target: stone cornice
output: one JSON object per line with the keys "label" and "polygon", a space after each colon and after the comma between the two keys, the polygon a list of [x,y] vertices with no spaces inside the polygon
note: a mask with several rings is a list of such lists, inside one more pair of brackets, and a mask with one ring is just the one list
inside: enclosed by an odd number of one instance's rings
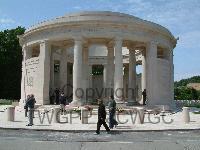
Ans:
{"label": "stone cornice", "polygon": [[101,26],[108,25],[112,27],[124,28],[131,29],[136,27],[139,29],[143,29],[154,32],[155,33],[159,33],[167,37],[175,43],[176,40],[169,30],[162,26],[149,21],[143,20],[133,16],[121,13],[111,12],[100,12],[96,11],[94,12],[86,12],[71,14],[63,16],[64,17],[59,17],[55,19],[43,22],[30,28],[25,32],[24,37],[35,32],[39,31],[56,27],[71,26],[75,27],[79,25],[90,24],[96,26]]}

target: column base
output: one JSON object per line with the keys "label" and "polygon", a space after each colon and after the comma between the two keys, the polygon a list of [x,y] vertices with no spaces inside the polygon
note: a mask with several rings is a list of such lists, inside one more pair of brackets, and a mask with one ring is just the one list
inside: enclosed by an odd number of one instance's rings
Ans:
{"label": "column base", "polygon": [[68,105],[73,106],[82,106],[82,105],[81,101],[73,101]]}
{"label": "column base", "polygon": [[136,106],[141,105],[136,101],[128,101],[127,104],[127,106]]}

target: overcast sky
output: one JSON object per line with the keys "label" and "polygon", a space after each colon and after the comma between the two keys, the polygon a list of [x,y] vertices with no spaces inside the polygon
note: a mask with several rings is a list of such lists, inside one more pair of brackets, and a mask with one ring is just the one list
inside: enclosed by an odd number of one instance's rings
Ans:
{"label": "overcast sky", "polygon": [[179,37],[179,40],[177,46],[174,50],[175,79],[178,80],[196,75],[200,75],[200,0],[0,0],[0,30],[14,28],[18,26],[28,27],[32,25],[36,24],[42,21],[54,18],[71,12],[95,10],[102,11],[115,11],[125,13],[139,17],[146,20],[152,21],[161,25],[169,29],[175,37]]}

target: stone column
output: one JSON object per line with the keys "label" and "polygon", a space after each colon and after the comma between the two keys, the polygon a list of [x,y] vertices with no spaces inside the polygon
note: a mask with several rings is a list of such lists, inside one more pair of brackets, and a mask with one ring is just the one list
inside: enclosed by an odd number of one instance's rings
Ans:
{"label": "stone column", "polygon": [[122,47],[122,39],[118,38],[116,39],[115,40],[115,65],[114,82],[114,97],[116,101],[116,102],[121,103],[123,99],[123,64]]}
{"label": "stone column", "polygon": [[93,86],[92,79],[93,81],[92,76],[92,64],[90,64],[89,67],[88,71],[89,73],[89,88],[93,88]]}
{"label": "stone column", "polygon": [[82,74],[83,76],[82,71],[82,39],[75,39],[74,52],[74,56],[73,73],[73,99],[72,104],[77,105],[81,105],[81,100],[83,95],[82,84]]}
{"label": "stone column", "polygon": [[27,54],[26,56],[27,50],[26,52],[26,47],[25,44],[22,48],[23,56],[22,66],[22,70],[21,85],[21,97],[20,104],[24,105],[22,104],[25,103],[26,95],[27,97],[26,93],[26,89],[25,80],[26,71],[25,68],[26,70],[25,64],[26,66],[26,58]]}
{"label": "stone column", "polygon": [[128,92],[128,105],[132,105],[136,104],[136,62],[135,53],[135,49],[129,49],[129,77]]}
{"label": "stone column", "polygon": [[60,75],[59,79],[60,81],[59,80],[60,84],[60,88],[63,93],[64,91],[65,96],[67,93],[67,85],[66,87],[67,83],[67,48],[65,47],[64,46],[61,50],[60,66],[60,72],[59,76]]}
{"label": "stone column", "polygon": [[93,82],[92,69],[92,65],[91,63],[88,67],[89,81],[89,88],[86,94],[88,95],[86,95],[87,97],[87,103],[90,104],[92,103],[93,99],[93,95],[94,93],[92,89],[93,89]]}
{"label": "stone column", "polygon": [[110,93],[108,91],[108,64],[104,64],[103,75],[103,81],[104,95],[105,97],[109,97],[110,95]]}
{"label": "stone column", "polygon": [[83,68],[82,72],[83,70],[83,84],[82,82],[84,94],[83,97],[83,101],[82,99],[84,105],[85,104],[87,103],[86,90],[89,86],[89,75],[88,70],[89,72],[88,59],[88,45],[85,45],[83,49],[83,62],[82,67],[83,65],[82,69]]}
{"label": "stone column", "polygon": [[107,64],[104,64],[103,73],[103,87],[106,88],[107,88]]}
{"label": "stone column", "polygon": [[38,97],[36,99],[37,102],[43,104],[49,104],[49,92],[50,76],[50,59],[51,47],[49,42],[48,41],[44,41],[40,43],[40,48],[39,63],[39,67],[38,76],[40,80],[38,82]]}
{"label": "stone column", "polygon": [[[142,70],[141,83],[142,86],[141,89],[143,93],[144,89],[146,89],[146,57],[145,50],[143,50],[142,53]],[[143,96],[142,98],[142,104],[143,102]]]}
{"label": "stone column", "polygon": [[114,68],[115,70],[114,63],[114,48],[112,44],[109,45],[107,47],[108,52],[107,57],[107,89],[108,87],[107,91],[107,95],[110,96],[112,95],[110,94],[114,94],[110,91],[113,90],[114,84]]}
{"label": "stone column", "polygon": [[146,83],[147,101],[148,100],[147,104],[151,106],[156,105],[158,101],[157,98],[156,94],[157,96],[157,43],[152,41],[148,43],[147,42],[146,51],[146,67],[147,65],[146,72],[147,76]]}
{"label": "stone column", "polygon": [[170,98],[172,102],[171,101],[172,106],[171,107],[175,108],[176,106],[175,107],[174,96],[174,71],[173,56],[173,50],[172,48],[169,52],[169,63],[170,67],[169,65],[170,69],[170,89],[171,97]]}
{"label": "stone column", "polygon": [[54,92],[55,89],[54,88],[54,57],[53,48],[51,51],[50,64],[51,65],[50,70],[50,74],[51,84],[50,82],[51,86],[50,86]]}

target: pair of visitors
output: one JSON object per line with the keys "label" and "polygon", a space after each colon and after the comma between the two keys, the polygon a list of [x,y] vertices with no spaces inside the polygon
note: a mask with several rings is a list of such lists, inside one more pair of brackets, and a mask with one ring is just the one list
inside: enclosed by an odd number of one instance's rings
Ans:
{"label": "pair of visitors", "polygon": [[104,105],[102,100],[99,99],[98,102],[99,107],[98,108],[98,118],[97,127],[96,134],[100,134],[100,128],[102,124],[103,124],[108,134],[111,128],[112,130],[113,128],[113,127],[118,125],[118,123],[115,119],[116,107],[116,103],[114,99],[113,95],[111,95],[110,100],[108,105],[109,111],[109,128],[105,121],[106,119],[106,114],[105,105]]}
{"label": "pair of visitors", "polygon": [[29,98],[27,100],[25,104],[25,108],[28,108],[29,116],[28,114],[29,120],[29,124],[26,126],[32,126],[33,124],[34,111],[34,107],[36,102],[33,94],[31,94]]}
{"label": "pair of visitors", "polygon": [[66,101],[66,97],[65,97],[63,92],[62,92],[59,98],[60,104],[60,108],[62,116],[64,111],[65,112]]}

